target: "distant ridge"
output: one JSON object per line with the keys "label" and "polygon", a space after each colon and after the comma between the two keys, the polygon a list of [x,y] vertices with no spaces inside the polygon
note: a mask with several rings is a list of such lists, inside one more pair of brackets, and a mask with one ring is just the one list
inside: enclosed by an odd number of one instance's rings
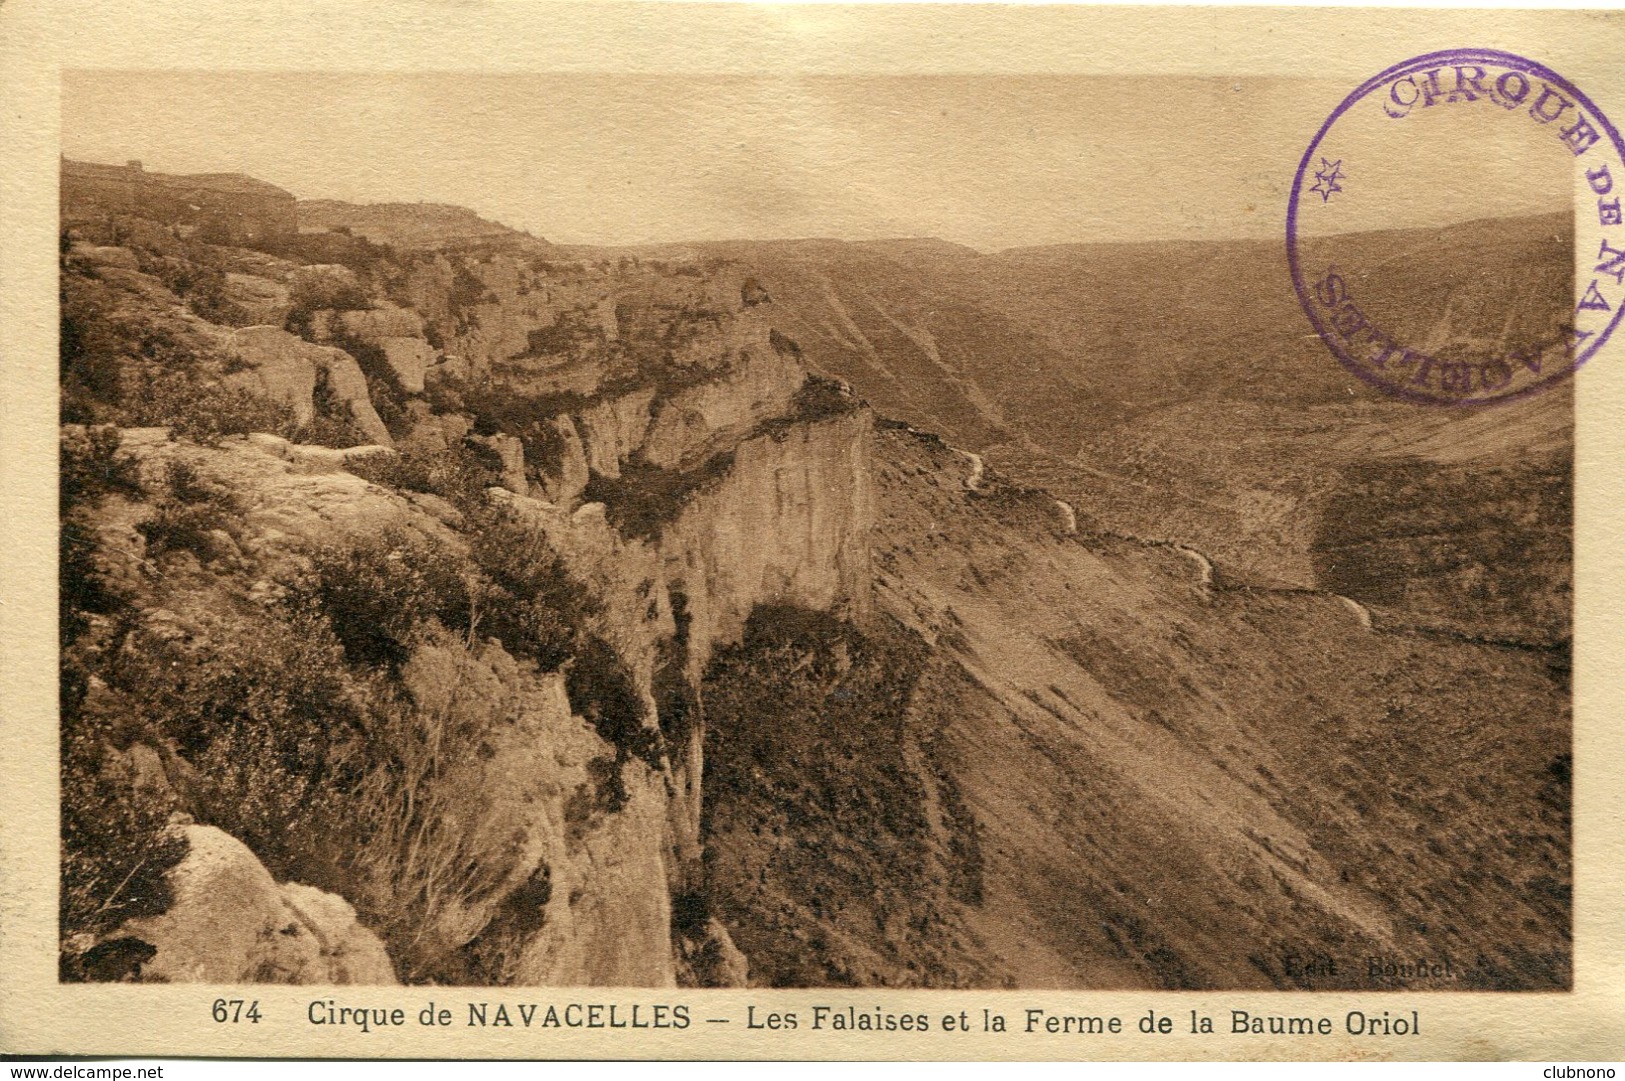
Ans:
{"label": "distant ridge", "polygon": [[338,231],[342,229],[373,242],[400,248],[437,248],[477,242],[498,242],[517,248],[540,251],[554,248],[546,240],[483,217],[468,208],[442,203],[357,203],[323,199],[299,201],[298,208],[301,231]]}

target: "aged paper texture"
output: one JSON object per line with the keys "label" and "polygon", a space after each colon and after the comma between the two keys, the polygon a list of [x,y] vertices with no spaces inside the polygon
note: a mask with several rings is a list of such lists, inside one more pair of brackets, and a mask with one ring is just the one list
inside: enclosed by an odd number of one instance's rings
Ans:
{"label": "aged paper texture", "polygon": [[1617,1059],[1622,1052],[1618,670],[1625,280],[1625,21],[1613,12],[667,4],[54,4],[25,0],[0,10],[6,160],[0,226],[5,468],[0,757],[0,1051],[22,1054],[573,1058]]}

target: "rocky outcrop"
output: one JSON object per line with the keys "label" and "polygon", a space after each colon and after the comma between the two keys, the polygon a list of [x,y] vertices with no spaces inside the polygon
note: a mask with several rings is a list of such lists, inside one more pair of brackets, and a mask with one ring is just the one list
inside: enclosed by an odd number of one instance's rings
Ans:
{"label": "rocky outcrop", "polygon": [[737,438],[772,418],[783,417],[792,412],[791,401],[805,380],[805,371],[793,358],[770,345],[768,326],[752,313],[731,320],[722,343],[724,371],[676,394],[659,405],[649,429],[643,436],[642,455],[651,464],[670,468],[704,456],[708,448]]}
{"label": "rocky outcrop", "polygon": [[355,272],[350,268],[341,264],[307,264],[296,268],[292,278],[292,284],[295,290],[303,291],[308,295],[327,295],[340,291],[360,291],[360,282]]}
{"label": "rocky outcrop", "polygon": [[188,844],[188,855],[166,875],[175,901],[162,915],[128,921],[113,939],[133,939],[152,947],[152,955],[142,964],[141,976],[148,980],[225,984],[259,982],[302,984],[396,984],[396,976],[379,937],[357,922],[355,911],[344,899],[298,883],[278,884],[247,846],[214,827],[193,824],[180,827]]}
{"label": "rocky outcrop", "polygon": [[589,469],[605,477],[619,478],[622,464],[643,447],[651,421],[650,410],[655,398],[654,388],[641,388],[630,393],[598,402],[576,415],[575,421],[586,455]]}
{"label": "rocky outcrop", "polygon": [[423,330],[422,319],[416,312],[387,303],[376,308],[333,313],[333,321],[340,333],[372,343],[380,342],[384,339],[395,337],[422,338]]}
{"label": "rocky outcrop", "polygon": [[488,437],[474,437],[498,456],[501,462],[501,484],[510,491],[519,494],[527,494],[529,486],[526,477],[524,450],[522,442],[516,437],[499,433]]}
{"label": "rocky outcrop", "polygon": [[589,464],[585,448],[572,419],[568,416],[553,417],[548,426],[559,446],[556,462],[540,471],[538,480],[548,500],[559,505],[573,505],[584,490],[590,479]]}
{"label": "rocky outcrop", "polygon": [[226,272],[223,297],[242,311],[242,321],[254,324],[282,326],[291,311],[291,295],[289,289],[280,282],[256,275]]}
{"label": "rocky outcrop", "polygon": [[689,599],[690,635],[699,656],[708,657],[714,644],[736,640],[755,605],[774,603],[860,615],[867,610],[869,573],[868,532],[874,521],[874,496],[871,483],[872,421],[866,409],[814,423],[804,423],[739,443],[728,476],[713,490],[699,494],[660,539],[668,579],[682,582]]}
{"label": "rocky outcrop", "polygon": [[409,394],[420,394],[424,391],[426,372],[435,360],[435,352],[426,341],[419,337],[392,336],[379,339],[377,343],[404,391]]}
{"label": "rocky outcrop", "polygon": [[139,270],[140,264],[134,252],[129,247],[115,246],[98,246],[76,241],[71,247],[69,253],[70,258],[96,266],[113,267],[131,270]]}
{"label": "rocky outcrop", "polygon": [[308,424],[315,418],[315,393],[320,377],[335,401],[347,406],[357,427],[374,443],[392,447],[392,439],[369,398],[365,378],[355,360],[341,349],[313,344],[274,326],[255,326],[238,329],[229,339],[230,354],[242,368],[227,379],[289,405],[298,424]]}
{"label": "rocky outcrop", "polygon": [[[722,918],[700,911],[704,725],[696,688],[717,650],[740,639],[753,610],[775,603],[862,617],[868,609],[871,416],[852,399],[809,401],[806,372],[762,316],[770,298],[731,272],[674,274],[660,266],[557,265],[507,254],[486,258],[441,253],[400,264],[417,312],[381,300],[376,276],[339,266],[270,267],[238,259],[233,294],[270,320],[275,306],[297,302],[302,338],[271,324],[231,329],[195,319],[222,359],[220,378],[287,405],[294,422],[338,442],[327,422],[349,412],[368,445],[330,449],[262,432],[197,444],[162,429],[124,432],[145,493],[107,501],[103,546],[130,565],[146,638],[208,658],[252,638],[260,616],[282,621],[309,589],[331,590],[332,561],[369,549],[365,589],[412,607],[407,629],[389,625],[388,663],[343,638],[331,663],[354,696],[371,701],[368,678],[388,685],[367,732],[401,721],[382,744],[408,746],[420,728],[476,735],[434,779],[447,801],[428,817],[448,871],[429,888],[398,864],[391,839],[333,874],[395,952],[392,978],[479,983],[646,986],[746,984],[750,967]],[[344,900],[297,885],[283,885],[218,829],[197,840],[197,859],[176,870],[176,905],[127,934],[153,950],[148,974],[175,980],[382,980]],[[512,546],[538,539],[480,505],[481,498],[506,505],[546,537],[532,563]],[[161,530],[191,512],[209,527],[177,544]],[[161,750],[136,751],[131,770],[163,771]],[[401,439],[398,451],[368,393],[369,378]],[[480,397],[493,386],[518,398],[515,408]],[[612,716],[593,693],[615,685]],[[545,620],[568,615],[560,644]],[[389,624],[389,612],[367,612],[365,627]]]}

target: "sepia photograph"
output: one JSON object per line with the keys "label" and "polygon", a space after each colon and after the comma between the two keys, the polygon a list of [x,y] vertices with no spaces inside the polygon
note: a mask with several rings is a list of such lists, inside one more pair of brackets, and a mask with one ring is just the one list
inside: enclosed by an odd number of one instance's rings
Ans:
{"label": "sepia photograph", "polygon": [[1317,75],[680,75],[65,71],[60,92],[60,981],[148,983],[733,988],[1565,991],[1574,986],[1571,684],[1575,373],[1610,334],[1625,278],[1619,137],[1579,86],[1513,53],[1384,56],[1366,84]]}

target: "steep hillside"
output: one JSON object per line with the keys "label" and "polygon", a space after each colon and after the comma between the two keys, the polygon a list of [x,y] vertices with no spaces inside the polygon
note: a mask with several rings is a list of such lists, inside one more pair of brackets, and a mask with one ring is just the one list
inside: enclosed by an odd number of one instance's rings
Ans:
{"label": "steep hillside", "polygon": [[985,473],[973,487],[967,457],[932,438],[891,425],[877,439],[876,618],[848,628],[796,612],[763,611],[707,674],[706,896],[694,906],[722,918],[761,982],[787,984],[1069,987],[1437,987],[1436,983],[1371,974],[1371,958],[1449,958],[1454,988],[1562,987],[1568,985],[1568,726],[1566,672],[1560,655],[1372,629],[1359,606],[1327,592],[1226,589],[1192,550],[1075,534],[1052,498]]}
{"label": "steep hillside", "polygon": [[[780,245],[631,253],[538,250],[504,237],[447,239],[465,215],[427,211],[410,232],[327,231],[216,246],[162,218],[68,214],[62,249],[62,973],[65,979],[672,986],[1422,987],[1430,982],[1371,974],[1369,959],[1439,958],[1462,988],[1551,989],[1569,986],[1568,402],[1553,394],[1495,414],[1430,413],[1300,385],[1289,403],[1250,383],[1181,367],[1093,371],[1069,359],[1049,317],[991,297],[1018,295],[1009,266],[1074,256],[1017,252],[1004,263],[938,242]],[[948,440],[875,415],[853,386],[811,370],[838,352],[880,397],[942,421]],[[1161,371],[1169,391],[1141,400],[1104,393]]]}
{"label": "steep hillside", "polygon": [[[1329,594],[1228,591],[1208,583],[1200,560],[1176,549],[1057,537],[1031,502],[1022,514],[997,511],[998,495],[919,484],[957,466],[951,457],[891,435],[886,443],[895,464],[881,491],[911,490],[882,526],[893,553],[881,559],[884,606],[939,645],[953,662],[939,696],[920,704],[921,714],[951,717],[943,741],[966,800],[982,826],[986,938],[992,943],[1043,943],[1061,959],[1029,946],[1017,964],[1016,980],[1174,986],[1371,986],[1363,958],[1428,953],[1461,958],[1468,986],[1565,983],[1567,689],[1562,668],[1541,654],[1370,631],[1353,605]],[[1322,956],[1338,963],[1335,976],[1306,963]],[[1065,800],[1032,800],[1032,792],[1067,792]],[[1393,889],[1394,868],[1403,867],[1407,888]]]}

